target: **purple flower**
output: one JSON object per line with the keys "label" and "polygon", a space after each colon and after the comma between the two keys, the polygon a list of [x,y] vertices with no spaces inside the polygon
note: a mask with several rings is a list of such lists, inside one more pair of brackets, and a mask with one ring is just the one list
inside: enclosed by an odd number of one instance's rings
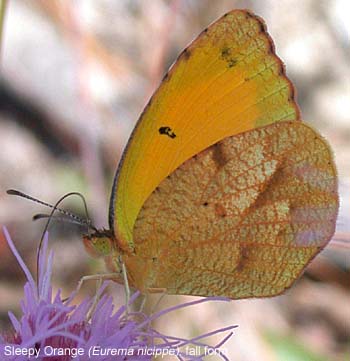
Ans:
{"label": "purple flower", "polygon": [[[228,332],[237,326],[231,326],[208,333],[189,340],[162,334],[152,328],[151,323],[163,315],[178,309],[214,300],[228,300],[221,298],[209,298],[183,304],[157,312],[149,316],[141,312],[132,312],[126,313],[126,305],[115,311],[111,296],[103,293],[107,283],[102,286],[98,292],[98,301],[91,317],[88,316],[94,300],[90,298],[86,299],[78,305],[72,304],[76,292],[72,293],[68,299],[62,300],[60,289],[53,298],[51,283],[53,252],[48,252],[48,238],[47,233],[44,238],[42,250],[39,256],[39,265],[38,286],[15,247],[5,227],[4,234],[11,249],[27,277],[27,281],[24,287],[24,298],[21,302],[22,316],[19,321],[11,311],[9,316],[14,330],[0,335],[0,360],[20,361],[34,360],[45,361],[65,361],[72,360],[76,361],[95,360],[101,361],[138,360],[152,360],[154,355],[176,355],[179,360],[202,360],[208,351],[220,354],[223,359],[227,360],[224,354],[220,353],[219,349],[233,333]],[[214,348],[202,343],[200,339],[224,332],[229,334]],[[195,356],[186,353],[186,347],[195,347],[202,352],[197,352]],[[131,305],[139,295],[137,291],[131,298],[129,304]]]}

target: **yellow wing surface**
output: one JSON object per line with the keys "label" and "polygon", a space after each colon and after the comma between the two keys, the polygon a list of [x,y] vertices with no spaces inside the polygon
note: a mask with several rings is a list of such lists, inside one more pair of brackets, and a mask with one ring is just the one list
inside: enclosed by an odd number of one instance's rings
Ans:
{"label": "yellow wing surface", "polygon": [[134,248],[133,231],[135,222],[143,204],[158,185],[165,178],[186,160],[224,138],[258,127],[284,120],[299,120],[299,111],[295,102],[293,86],[286,76],[282,62],[275,54],[272,40],[268,34],[263,20],[246,10],[234,10],[221,18],[204,30],[181,54],[164,78],[160,86],[147,105],[132,134],[115,177],[110,204],[110,226],[122,248]]}
{"label": "yellow wing surface", "polygon": [[240,298],[273,296],[281,293],[293,283],[313,257],[325,246],[334,233],[338,207],[337,177],[331,151],[324,139],[305,123],[285,121],[273,124],[224,139],[185,162],[160,183],[144,204],[136,220],[134,231],[134,254],[125,255],[123,259],[127,267],[130,284],[143,291],[150,289],[165,289],[167,293],[207,296],[221,295],[235,299]]}

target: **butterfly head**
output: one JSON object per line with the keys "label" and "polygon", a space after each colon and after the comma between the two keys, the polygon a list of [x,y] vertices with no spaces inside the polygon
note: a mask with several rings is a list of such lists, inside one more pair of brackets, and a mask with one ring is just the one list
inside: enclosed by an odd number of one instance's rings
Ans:
{"label": "butterfly head", "polygon": [[98,230],[91,234],[85,235],[83,237],[83,242],[86,249],[89,254],[94,257],[104,257],[108,256],[112,253],[113,249],[113,243],[114,237],[111,231],[103,229],[104,230]]}
{"label": "butterfly head", "polygon": [[[97,258],[100,257],[104,258],[106,265],[108,270],[113,273],[113,280],[119,283],[123,283],[124,281],[122,274],[122,263],[125,257],[128,257],[129,254],[121,249],[118,244],[118,241],[111,230],[104,230],[95,230],[94,233],[85,235],[83,237],[83,242],[86,249],[88,253],[92,256]],[[128,279],[130,276],[128,273]]]}

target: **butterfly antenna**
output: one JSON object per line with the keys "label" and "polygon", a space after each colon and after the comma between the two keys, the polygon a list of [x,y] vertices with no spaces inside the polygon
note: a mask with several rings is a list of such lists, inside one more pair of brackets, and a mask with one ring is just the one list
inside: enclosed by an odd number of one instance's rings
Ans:
{"label": "butterfly antenna", "polygon": [[[11,189],[7,190],[7,194],[12,195],[18,196],[35,202],[46,206],[53,209],[52,210],[49,215],[44,215],[44,217],[40,217],[40,216],[36,219],[44,218],[48,218],[44,230],[40,239],[39,245],[37,251],[37,262],[36,266],[37,270],[37,277],[39,276],[39,257],[42,247],[43,239],[47,231],[51,221],[54,216],[55,211],[58,211],[63,214],[71,218],[78,223],[83,225],[87,225],[88,229],[91,228],[96,231],[97,230],[92,224],[90,220],[87,206],[86,201],[84,197],[81,193],[77,192],[70,192],[61,197],[54,205],[44,202],[36,198],[30,196],[20,191],[15,190]],[[61,202],[67,198],[74,195],[80,197],[83,201],[86,217],[86,219],[83,219],[77,216],[58,207]],[[38,277],[37,280],[37,285],[39,290],[39,282]]]}
{"label": "butterfly antenna", "polygon": [[[56,208],[52,205],[46,202],[40,200],[22,192],[17,190],[12,189],[8,189],[6,194],[18,196],[32,201],[50,208],[55,208],[55,210],[76,221],[76,223],[83,225],[88,225],[86,226],[93,228],[95,231],[95,228],[91,223],[88,213],[87,207],[85,199],[81,193],[75,192],[68,193],[67,196],[74,195],[79,195],[82,200],[84,204],[86,219],[83,219],[76,215],[60,208],[56,207]],[[46,218],[45,216],[41,217],[40,216],[38,217],[34,216],[33,219],[34,220],[42,218]]]}
{"label": "butterfly antenna", "polygon": [[[81,220],[72,219],[71,217],[67,217],[58,215],[53,215],[51,218],[57,221],[65,223],[69,223],[78,225],[82,225],[82,224],[80,221]],[[39,214],[35,214],[32,218],[33,221],[36,221],[42,219],[47,219],[51,216],[49,214],[37,213]],[[86,225],[86,223],[83,224],[84,225]]]}

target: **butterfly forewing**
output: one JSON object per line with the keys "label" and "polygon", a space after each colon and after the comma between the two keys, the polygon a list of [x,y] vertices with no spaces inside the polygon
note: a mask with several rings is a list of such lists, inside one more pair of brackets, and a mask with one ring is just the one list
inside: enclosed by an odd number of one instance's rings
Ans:
{"label": "butterfly forewing", "polygon": [[283,120],[299,120],[299,112],[294,99],[294,89],[285,74],[281,60],[276,56],[271,38],[267,33],[263,20],[246,10],[236,10],[227,14],[203,31],[200,35],[179,57],[158,88],[141,116],[131,137],[116,175],[111,198],[110,215],[110,226],[122,248],[133,248],[133,227],[142,205],[162,180],[188,159],[224,138],[261,126]]}

